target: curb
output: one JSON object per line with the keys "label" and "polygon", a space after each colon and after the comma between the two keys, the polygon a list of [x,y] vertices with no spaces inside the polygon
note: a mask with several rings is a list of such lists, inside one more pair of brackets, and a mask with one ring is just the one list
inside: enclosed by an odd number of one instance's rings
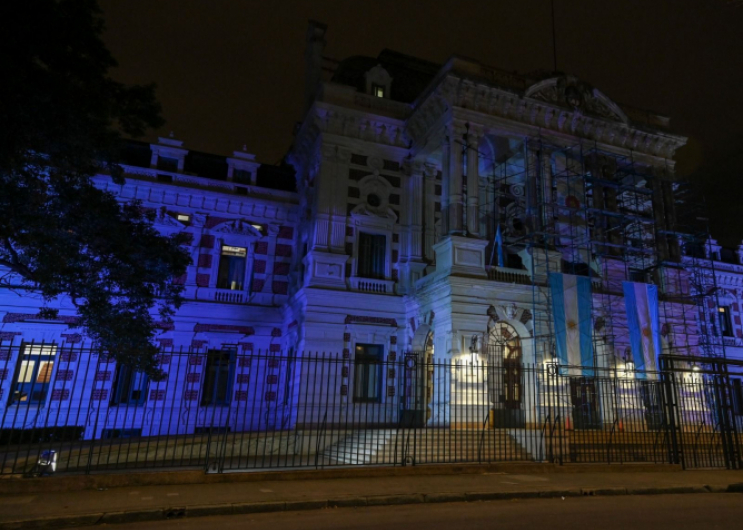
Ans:
{"label": "curb", "polygon": [[25,478],[18,476],[0,476],[0,494],[24,494],[94,490],[98,488],[137,487],[155,485],[233,483],[272,481],[290,481],[305,480],[440,475],[455,475],[492,473],[545,474],[624,473],[682,472],[681,466],[673,464],[640,464],[624,465],[602,464],[582,464],[578,466],[561,466],[557,464],[504,462],[487,464],[429,464],[418,466],[368,467],[363,466],[314,469],[262,471],[253,471],[246,473],[205,474],[203,470],[177,471],[137,472],[82,475],[64,475],[47,477]]}
{"label": "curb", "polygon": [[171,520],[180,518],[248,514],[290,511],[302,511],[335,508],[463,502],[474,502],[538,498],[542,499],[591,496],[642,495],[715,493],[743,493],[743,483],[733,483],[726,486],[714,485],[654,487],[603,488],[597,489],[577,488],[565,490],[543,490],[496,492],[446,492],[390,495],[354,496],[324,500],[309,500],[199,505],[153,509],[57,516],[15,521],[0,522],[0,530],[20,530],[56,528]]}

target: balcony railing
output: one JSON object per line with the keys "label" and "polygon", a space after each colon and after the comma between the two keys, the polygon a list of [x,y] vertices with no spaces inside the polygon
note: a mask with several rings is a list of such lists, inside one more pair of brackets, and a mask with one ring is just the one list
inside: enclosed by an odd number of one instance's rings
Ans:
{"label": "balcony railing", "polygon": [[488,280],[525,285],[531,285],[532,281],[527,270],[501,267],[487,267]]}
{"label": "balcony railing", "polygon": [[394,294],[394,282],[386,280],[355,277],[350,278],[351,289],[355,291],[378,294]]}

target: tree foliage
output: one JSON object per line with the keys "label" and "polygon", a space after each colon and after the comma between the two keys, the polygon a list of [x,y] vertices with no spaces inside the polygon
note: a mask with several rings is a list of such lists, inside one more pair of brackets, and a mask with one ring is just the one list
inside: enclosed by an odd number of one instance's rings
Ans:
{"label": "tree foliage", "polygon": [[4,3],[0,10],[1,47],[0,54],[4,80],[0,85],[0,266],[6,268],[1,287],[40,293],[47,302],[68,296],[77,310],[80,326],[97,346],[122,361],[156,374],[154,339],[159,319],[167,321],[181,303],[181,288],[171,281],[185,272],[189,259],[176,238],[163,237],[152,225],[153,217],[136,202],[121,204],[115,196],[94,186],[93,176],[108,172],[116,183],[124,183],[121,168],[116,164],[117,152],[124,136],[139,136],[149,128],[161,126],[160,107],[154,96],[154,86],[127,86],[112,80],[108,71],[117,65],[101,39],[103,21],[95,0],[26,0]]}

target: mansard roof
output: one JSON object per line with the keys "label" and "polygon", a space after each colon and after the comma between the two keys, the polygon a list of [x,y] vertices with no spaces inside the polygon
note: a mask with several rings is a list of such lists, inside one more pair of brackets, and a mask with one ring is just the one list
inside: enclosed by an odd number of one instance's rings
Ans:
{"label": "mansard roof", "polygon": [[354,87],[360,91],[365,91],[365,74],[379,64],[389,73],[393,80],[391,87],[390,99],[406,103],[412,103],[428,85],[440,69],[441,65],[420,59],[394,51],[385,49],[376,58],[363,56],[352,56],[341,61],[336,68],[331,81],[336,83]]}
{"label": "mansard roof", "polygon": [[[185,157],[183,173],[212,180],[223,181],[227,180],[228,168],[227,157],[225,156],[189,150]],[[256,185],[260,187],[284,191],[296,191],[295,177],[293,168],[284,162],[279,165],[260,164],[256,173]],[[126,165],[145,168],[150,168],[152,151],[149,143],[133,140],[126,140],[120,151],[120,162]]]}

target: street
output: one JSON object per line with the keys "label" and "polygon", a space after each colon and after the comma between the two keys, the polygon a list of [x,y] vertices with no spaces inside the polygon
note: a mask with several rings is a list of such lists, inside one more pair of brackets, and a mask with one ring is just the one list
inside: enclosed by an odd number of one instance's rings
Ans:
{"label": "street", "polygon": [[461,528],[469,530],[498,528],[513,529],[531,529],[544,524],[549,530],[576,529],[622,530],[665,529],[734,529],[743,527],[743,497],[739,494],[696,494],[692,495],[677,495],[598,497],[571,497],[562,499],[544,499],[441,504],[425,504],[361,508],[340,508],[309,511],[184,519],[160,522],[117,525],[117,530],[185,530],[218,527],[225,530],[249,527],[253,530],[284,530],[300,528],[304,530],[361,529],[395,529],[456,530]]}

